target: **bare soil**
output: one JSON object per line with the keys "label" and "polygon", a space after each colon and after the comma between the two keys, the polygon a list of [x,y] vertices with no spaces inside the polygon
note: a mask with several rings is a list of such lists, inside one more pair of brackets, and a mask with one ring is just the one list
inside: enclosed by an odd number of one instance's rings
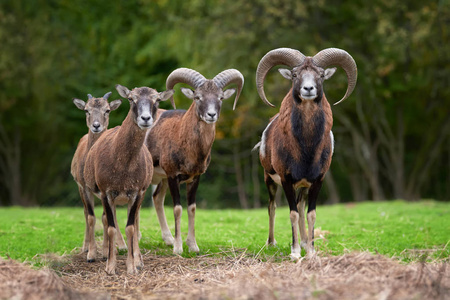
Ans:
{"label": "bare soil", "polygon": [[125,265],[126,255],[118,255],[118,274],[113,276],[105,274],[105,261],[99,261],[87,264],[84,253],[61,257],[52,257],[50,267],[37,270],[32,269],[28,265],[10,260],[0,260],[0,299],[450,299],[450,268],[448,260],[431,263],[416,263],[404,264],[384,256],[367,253],[351,253],[340,256],[327,256],[320,253],[313,259],[302,259],[297,262],[288,261],[278,262],[263,261],[247,254],[243,248],[214,255],[206,255],[193,258],[185,258],[178,256],[161,257],[149,252],[143,255],[145,267],[138,276],[127,275]]}

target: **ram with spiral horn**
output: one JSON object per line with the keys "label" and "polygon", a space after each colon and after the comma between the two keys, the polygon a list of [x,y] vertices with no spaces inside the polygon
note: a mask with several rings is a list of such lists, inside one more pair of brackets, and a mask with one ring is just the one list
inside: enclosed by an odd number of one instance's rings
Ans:
{"label": "ram with spiral horn", "polygon": [[[186,242],[190,252],[199,252],[195,237],[196,192],[199,184],[200,175],[206,171],[211,159],[211,150],[215,137],[215,126],[220,114],[222,101],[230,97],[236,92],[234,88],[224,90],[229,84],[237,84],[237,90],[233,108],[234,108],[241,92],[244,82],[244,78],[238,70],[230,69],[223,71],[210,80],[194,70],[186,68],[180,68],[173,71],[166,80],[166,89],[171,89],[178,83],[184,83],[190,85],[194,90],[187,88],[181,88],[182,93],[193,101],[188,110],[171,110],[163,112],[148,135],[147,140],[152,142],[147,144],[149,150],[153,157],[154,169],[152,184],[158,184],[153,196],[153,201],[160,225],[163,239],[167,245],[174,245],[173,252],[178,254],[183,252],[180,227],[182,210],[179,188],[181,183],[186,183],[187,187],[188,223],[188,234]],[[175,230],[175,239],[172,235],[168,227],[164,211],[164,200],[167,188],[169,188],[174,203]]]}
{"label": "ram with spiral horn", "polygon": [[[274,233],[275,203],[275,195],[278,185],[282,186],[289,204],[292,230],[292,238],[291,255],[295,260],[301,256],[301,247],[305,249],[309,257],[314,254],[314,227],[316,216],[316,202],[324,177],[330,166],[334,147],[334,138],[331,130],[333,122],[332,111],[323,91],[323,83],[335,73],[336,68],[326,68],[333,65],[342,67],[347,75],[348,83],[347,90],[344,96],[337,104],[348,98],[356,85],[357,69],[355,61],[346,51],[335,48],[324,49],[312,57],[307,57],[297,50],[286,48],[280,48],[268,52],[259,62],[256,74],[256,80],[257,90],[264,103],[273,107],[266,97],[263,86],[266,75],[275,65],[286,65],[291,69],[278,69],[282,76],[292,81],[292,88],[282,101],[279,113],[274,116],[264,131],[260,142],[256,145],[255,149],[259,147],[259,154],[261,163],[264,169],[264,178],[269,194],[269,235],[267,245],[275,245]],[[308,209],[306,218],[308,222],[308,233],[305,224],[305,205],[307,201]],[[297,240],[300,232],[301,243]]]}

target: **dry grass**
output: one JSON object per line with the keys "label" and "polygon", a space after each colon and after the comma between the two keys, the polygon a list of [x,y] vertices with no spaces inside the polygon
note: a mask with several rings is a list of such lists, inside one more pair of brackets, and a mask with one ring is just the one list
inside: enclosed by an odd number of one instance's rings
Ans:
{"label": "dry grass", "polygon": [[49,270],[32,270],[28,266],[11,261],[0,261],[1,298],[28,299],[73,299],[78,297],[102,299],[111,295],[112,299],[313,299],[450,299],[450,268],[447,262],[401,264],[394,260],[378,255],[367,253],[352,253],[341,256],[324,256],[320,252],[315,259],[302,259],[296,263],[290,261],[278,262],[267,262],[246,254],[245,249],[237,249],[212,256],[208,255],[193,258],[183,258],[179,256],[161,257],[149,252],[143,255],[145,268],[138,276],[127,275],[125,264],[126,255],[118,255],[119,275],[110,276],[104,272],[105,262],[86,263],[84,254],[77,254],[65,257],[60,261],[53,259],[53,267],[60,276]]}

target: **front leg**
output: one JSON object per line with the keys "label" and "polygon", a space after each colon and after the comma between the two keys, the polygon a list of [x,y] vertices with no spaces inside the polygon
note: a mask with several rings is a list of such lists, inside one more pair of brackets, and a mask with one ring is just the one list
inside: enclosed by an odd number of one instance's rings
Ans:
{"label": "front leg", "polygon": [[322,186],[322,179],[317,179],[310,188],[308,198],[308,211],[307,215],[308,227],[308,238],[307,253],[310,257],[315,254],[314,243],[314,228],[316,217],[316,203],[319,192]]}
{"label": "front leg", "polygon": [[179,181],[177,177],[168,177],[168,183],[170,191],[173,201],[174,209],[175,229],[174,248],[173,252],[176,254],[181,254],[183,251],[181,233],[181,223],[182,207],[180,201],[179,185]]}
{"label": "front leg", "polygon": [[291,256],[293,259],[297,259],[301,257],[300,244],[299,246],[298,235],[299,234],[298,230],[299,214],[297,208],[295,191],[292,182],[292,180],[288,177],[281,180],[282,185],[287,199],[289,204],[290,212],[290,216],[292,231],[292,237]]}
{"label": "front leg", "polygon": [[108,246],[107,252],[106,273],[111,275],[115,274],[116,260],[115,242],[116,232],[116,227],[114,215],[115,207],[112,198],[108,197],[102,193],[101,198],[104,209],[105,217],[107,225],[107,248]]}
{"label": "front leg", "polygon": [[[94,262],[96,257],[97,247],[95,240],[95,225],[96,221],[94,213],[94,195],[88,189],[82,190],[83,196],[83,201],[85,208],[85,215],[87,212],[86,221],[87,221],[86,228],[86,235],[85,239],[87,239],[87,262]],[[81,188],[80,191],[81,193]]]}
{"label": "front leg", "polygon": [[198,253],[199,249],[196,242],[195,235],[195,222],[196,200],[196,192],[198,188],[200,176],[196,176],[191,183],[187,183],[187,191],[188,213],[188,235],[186,240],[186,244],[187,244],[190,252],[194,252]]}
{"label": "front leg", "polygon": [[298,195],[297,202],[297,206],[299,213],[299,225],[301,242],[300,244],[301,248],[304,248],[307,252],[308,235],[306,231],[305,218],[305,205],[307,200],[309,188],[302,188],[299,193]]}
{"label": "front leg", "polygon": [[174,239],[167,224],[167,220],[165,215],[164,206],[165,195],[168,187],[168,183],[167,179],[163,179],[158,185],[153,195],[153,201],[155,209],[157,215],[161,230],[162,238],[166,245],[174,245]]}
{"label": "front leg", "polygon": [[142,203],[143,195],[138,194],[134,197],[134,200],[130,201],[128,207],[128,218],[126,230],[127,239],[129,248],[128,253],[126,265],[127,265],[127,274],[137,274],[138,270],[142,269],[143,265],[139,245],[138,229],[139,215],[139,211]]}

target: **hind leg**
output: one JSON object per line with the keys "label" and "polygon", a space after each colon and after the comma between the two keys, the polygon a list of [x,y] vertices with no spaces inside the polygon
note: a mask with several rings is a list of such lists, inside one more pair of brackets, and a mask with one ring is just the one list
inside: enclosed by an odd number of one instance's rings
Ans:
{"label": "hind leg", "polygon": [[274,237],[275,214],[276,207],[275,196],[277,189],[278,188],[276,184],[272,179],[266,172],[265,175],[265,183],[268,190],[269,196],[268,214],[269,216],[269,235],[266,244],[270,246],[274,246],[276,245],[276,241]]}
{"label": "hind leg", "polygon": [[161,230],[162,238],[166,245],[174,245],[174,239],[170,231],[165,214],[164,209],[164,202],[166,193],[168,186],[167,179],[163,179],[158,185],[153,195],[153,201],[155,209],[157,215]]}

